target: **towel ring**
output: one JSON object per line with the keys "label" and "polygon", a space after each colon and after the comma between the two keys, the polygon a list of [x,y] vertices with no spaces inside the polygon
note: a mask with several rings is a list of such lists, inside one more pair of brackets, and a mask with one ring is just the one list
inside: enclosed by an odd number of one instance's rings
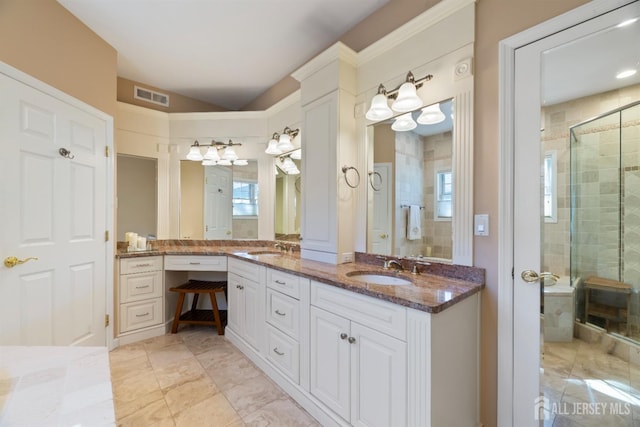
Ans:
{"label": "towel ring", "polygon": [[[360,183],[360,174],[358,170],[355,167],[351,166],[346,166],[346,165],[342,167],[342,171],[345,177],[345,181],[347,185],[351,188],[355,188],[354,189],[358,187]],[[350,170],[354,170],[357,176],[357,181],[354,186],[351,182],[350,184],[347,174],[347,172]]]}
{"label": "towel ring", "polygon": [[[371,186],[374,191],[379,191],[382,187],[382,178],[380,173],[376,171],[368,173],[369,177],[369,182]],[[380,184],[377,188],[374,183],[376,175],[379,179]]]}

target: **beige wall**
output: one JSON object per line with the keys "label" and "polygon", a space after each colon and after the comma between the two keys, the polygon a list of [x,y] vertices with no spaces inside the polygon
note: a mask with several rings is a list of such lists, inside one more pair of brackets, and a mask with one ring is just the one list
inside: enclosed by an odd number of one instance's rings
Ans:
{"label": "beige wall", "polygon": [[476,9],[475,72],[475,102],[474,199],[475,203],[474,212],[489,214],[491,235],[487,237],[478,237],[474,239],[474,265],[486,269],[486,288],[483,294],[482,312],[481,357],[481,420],[485,427],[494,427],[497,423],[497,320],[498,298],[498,242],[500,231],[498,227],[498,171],[496,167],[499,158],[498,147],[498,108],[499,102],[498,79],[499,68],[498,59],[498,45],[499,41],[585,3],[585,0],[479,0]]}
{"label": "beige wall", "polygon": [[117,160],[117,172],[118,182],[117,191],[118,195],[117,216],[117,241],[125,241],[125,232],[135,232],[139,235],[146,237],[150,235],[157,236],[157,159],[153,159],[119,154]]}
{"label": "beige wall", "polygon": [[[177,112],[214,112],[227,111],[225,108],[212,104],[183,96],[176,93],[138,82],[119,77],[117,79],[117,100],[123,102],[151,109],[168,113]],[[137,86],[169,95],[169,107],[166,107],[134,98],[134,86]]]}
{"label": "beige wall", "polygon": [[180,161],[180,182],[182,183],[180,191],[180,239],[202,239],[204,234],[204,175],[204,168],[200,163],[187,160]]}
{"label": "beige wall", "polygon": [[54,0],[0,0],[0,60],[66,93],[83,101],[112,116],[116,114],[116,90],[117,52]]}

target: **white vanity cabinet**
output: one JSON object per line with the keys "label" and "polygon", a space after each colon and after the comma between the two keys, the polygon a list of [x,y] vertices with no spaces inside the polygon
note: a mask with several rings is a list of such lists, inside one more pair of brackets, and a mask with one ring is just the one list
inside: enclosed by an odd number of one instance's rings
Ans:
{"label": "white vanity cabinet", "polygon": [[[312,281],[310,319],[310,393],[351,424],[362,426],[377,426],[406,425],[407,415],[407,374],[406,311],[403,307],[351,293]],[[376,324],[382,324],[381,330],[376,330]],[[367,322],[367,327],[357,321]],[[398,339],[389,332],[403,339]]]}
{"label": "white vanity cabinet", "polygon": [[164,321],[163,300],[163,261],[162,256],[122,258],[119,264],[118,306],[119,334],[133,332],[146,328],[162,326]]}
{"label": "white vanity cabinet", "polygon": [[246,341],[254,350],[260,352],[264,352],[265,322],[265,302],[266,298],[265,273],[265,267],[231,258],[228,259],[228,304],[227,335],[234,334]]}
{"label": "white vanity cabinet", "polygon": [[266,358],[270,362],[293,382],[308,389],[308,352],[309,298],[309,280],[298,276],[277,270],[267,268],[267,298],[266,302],[267,342]]}

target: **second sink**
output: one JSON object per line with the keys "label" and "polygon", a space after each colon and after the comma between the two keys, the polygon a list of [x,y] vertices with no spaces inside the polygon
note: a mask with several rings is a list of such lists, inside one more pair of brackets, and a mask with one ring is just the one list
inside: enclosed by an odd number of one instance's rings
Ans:
{"label": "second sink", "polygon": [[406,285],[411,285],[412,281],[396,275],[392,274],[386,274],[381,272],[375,271],[355,271],[345,274],[349,277],[354,280],[360,281],[365,283],[379,285],[389,285],[393,286]]}

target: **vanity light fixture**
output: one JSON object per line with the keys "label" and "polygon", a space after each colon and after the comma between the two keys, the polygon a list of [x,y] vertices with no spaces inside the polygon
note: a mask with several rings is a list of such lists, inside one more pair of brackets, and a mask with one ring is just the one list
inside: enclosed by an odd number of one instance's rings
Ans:
{"label": "vanity light fixture", "polygon": [[299,133],[299,129],[292,129],[288,126],[284,128],[283,133],[274,133],[271,139],[268,143],[267,149],[265,151],[266,154],[274,155],[278,156],[282,154],[296,149],[296,147],[292,141]]}
{"label": "vanity light fixture", "polygon": [[281,168],[286,174],[291,175],[295,175],[300,174],[300,171],[290,157],[285,157],[280,159],[282,163]]}
{"label": "vanity light fixture", "polygon": [[299,149],[297,149],[292,152],[291,151],[290,157],[293,159],[297,160],[301,160],[302,156],[302,152],[301,148]]}
{"label": "vanity light fixture", "polygon": [[[422,78],[416,80],[412,72],[408,71],[405,82],[398,87],[390,91],[386,90],[383,84],[379,85],[377,93],[373,98],[369,109],[365,115],[367,119],[374,121],[386,120],[393,115],[393,111],[402,113],[414,110],[422,106],[422,101],[417,94],[417,90],[427,81],[431,80],[433,76],[429,74]],[[387,98],[394,99],[390,109],[387,103]]]}
{"label": "vanity light fixture", "polygon": [[[186,157],[188,160],[197,161],[202,161],[203,166],[218,165],[234,165],[243,166],[248,164],[246,160],[239,160],[238,156],[233,147],[243,145],[240,143],[235,143],[230,139],[228,143],[212,140],[209,145],[200,145],[197,139],[190,148],[189,152]],[[206,152],[203,156],[200,147],[208,147]],[[218,150],[224,149],[222,157],[219,155]]]}
{"label": "vanity light fixture", "polygon": [[417,127],[417,123],[414,120],[410,111],[396,118],[391,126],[392,130],[397,131],[409,131],[414,129]]}
{"label": "vanity light fixture", "polygon": [[421,115],[417,119],[417,123],[426,125],[436,124],[444,121],[446,117],[444,113],[441,111],[439,102],[428,106],[422,109]]}

